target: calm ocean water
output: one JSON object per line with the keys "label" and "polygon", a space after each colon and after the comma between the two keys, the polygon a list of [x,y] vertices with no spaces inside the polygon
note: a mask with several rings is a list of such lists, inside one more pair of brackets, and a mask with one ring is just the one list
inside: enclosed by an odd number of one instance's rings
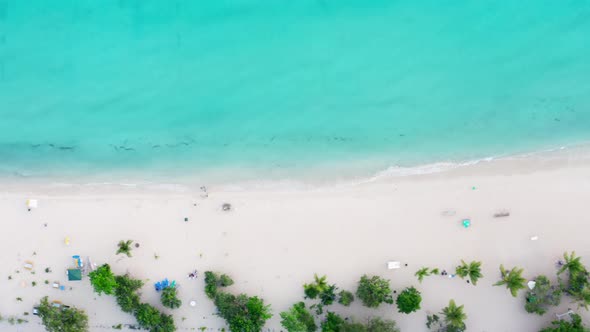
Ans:
{"label": "calm ocean water", "polygon": [[318,165],[416,165],[441,161],[459,161],[534,150],[590,140],[590,2],[579,0],[464,1],[306,0],[219,0],[213,1],[91,0],[0,0],[0,172],[43,176],[53,174],[130,172],[197,172],[209,169],[254,169],[262,174],[279,170],[285,175]]}

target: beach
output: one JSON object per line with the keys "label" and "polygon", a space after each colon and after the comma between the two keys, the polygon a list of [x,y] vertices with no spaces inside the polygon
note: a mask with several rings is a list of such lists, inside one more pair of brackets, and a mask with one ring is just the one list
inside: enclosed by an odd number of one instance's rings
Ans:
{"label": "beach", "polygon": [[[304,298],[302,285],[313,280],[314,274],[324,275],[341,289],[354,291],[362,274],[378,275],[391,280],[392,289],[399,291],[413,285],[423,294],[421,309],[409,315],[398,313],[395,305],[382,304],[378,309],[365,309],[357,299],[349,308],[335,303],[326,309],[359,320],[372,316],[395,319],[402,331],[425,331],[426,314],[439,312],[452,299],[465,306],[467,331],[537,331],[570,307],[589,321],[588,311],[570,305],[565,297],[559,307],[552,308],[542,317],[524,311],[524,292],[514,299],[506,288],[491,286],[500,278],[499,265],[524,268],[524,276],[530,280],[541,273],[555,281],[556,261],[567,251],[574,251],[589,263],[590,249],[587,244],[588,218],[587,209],[590,190],[590,162],[566,155],[550,158],[532,157],[491,161],[437,173],[385,178],[374,181],[300,188],[257,188],[233,190],[228,187],[209,185],[206,199],[198,186],[188,186],[181,190],[164,187],[147,189],[130,186],[85,186],[7,182],[0,194],[3,228],[0,249],[3,255],[0,312],[5,317],[15,315],[30,320],[25,326],[0,323],[1,331],[44,331],[37,316],[24,316],[44,296],[87,310],[91,331],[101,331],[114,325],[134,323],[134,317],[120,312],[113,297],[95,295],[86,276],[80,281],[67,281],[65,270],[73,266],[73,255],[88,256],[97,265],[108,263],[116,274],[127,273],[146,282],[141,291],[142,300],[173,314],[179,331],[206,327],[208,331],[217,331],[224,326],[223,320],[216,316],[214,304],[204,294],[203,272],[210,270],[229,274],[236,282],[227,291],[261,296],[272,307],[273,317],[265,326],[270,331],[281,331],[279,313]],[[484,277],[474,286],[457,277],[429,276],[420,284],[413,273],[425,266],[454,271],[461,259],[481,261]],[[153,284],[165,278],[177,281],[182,307],[173,311],[162,308]],[[115,255],[118,241],[129,239],[141,245],[129,256]],[[38,207],[28,212],[25,203],[30,198],[39,200]],[[401,261],[402,269],[388,270],[386,266],[387,261]],[[34,262],[34,274],[22,268],[25,261]],[[186,278],[195,268],[200,272],[196,281]],[[55,280],[65,286],[65,291],[51,288]],[[509,211],[509,217],[494,218],[494,213]],[[462,219],[472,220],[469,229],[461,225]],[[231,211],[221,210],[222,203],[231,203]],[[194,308],[187,304],[192,300],[197,302]]]}

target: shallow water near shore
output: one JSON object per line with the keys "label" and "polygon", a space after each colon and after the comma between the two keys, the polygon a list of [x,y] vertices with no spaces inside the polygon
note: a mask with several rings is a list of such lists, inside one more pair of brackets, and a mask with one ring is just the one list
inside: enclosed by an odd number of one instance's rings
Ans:
{"label": "shallow water near shore", "polygon": [[521,1],[517,3],[424,1],[420,5],[407,1],[217,1],[213,2],[112,0],[99,3],[37,0],[28,2],[0,1],[0,172],[34,177],[124,173],[178,175],[228,169],[240,179],[262,177],[290,178],[325,165],[352,165],[346,171],[375,172],[396,164],[406,167],[443,162],[460,162],[556,147],[590,140],[590,42],[590,4],[577,1]]}

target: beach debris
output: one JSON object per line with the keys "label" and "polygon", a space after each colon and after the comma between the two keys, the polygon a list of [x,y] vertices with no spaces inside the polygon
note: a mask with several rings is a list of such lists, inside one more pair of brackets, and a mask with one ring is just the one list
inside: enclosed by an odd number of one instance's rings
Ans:
{"label": "beach debris", "polygon": [[532,241],[536,241],[540,238],[537,236],[533,236],[529,239]]}
{"label": "beach debris", "polygon": [[392,269],[397,269],[401,268],[401,263],[398,261],[389,261],[387,264],[387,268],[391,270]]}
{"label": "beach debris", "polygon": [[28,211],[32,211],[30,210],[35,209],[38,207],[38,200],[36,199],[28,199],[27,201],[26,199],[26,204]]}
{"label": "beach debris", "polygon": [[16,301],[22,302],[24,300],[20,297],[18,297],[17,296]]}
{"label": "beach debris", "polygon": [[558,320],[561,320],[563,317],[572,315],[573,314],[575,313],[570,309],[568,307],[568,311],[562,314],[557,314],[556,312],[556,316]]}
{"label": "beach debris", "polygon": [[493,217],[496,218],[506,217],[510,216],[510,212],[506,210],[501,210],[503,211],[499,211],[495,213],[494,213]]}
{"label": "beach debris", "polygon": [[25,261],[23,265],[23,268],[28,270],[32,270],[34,266],[33,262],[31,261]]}
{"label": "beach debris", "polygon": [[198,271],[195,269],[193,272],[189,273],[187,277],[192,280],[192,279],[196,279],[198,276]]}
{"label": "beach debris", "polygon": [[528,281],[527,285],[530,290],[533,290],[535,288],[536,284],[536,282],[534,281]]}
{"label": "beach debris", "polygon": [[222,210],[225,211],[230,211],[231,209],[232,208],[230,203],[223,203],[222,206]]}
{"label": "beach debris", "polygon": [[135,247],[138,248],[140,247],[140,244],[139,243],[135,243]]}
{"label": "beach debris", "polygon": [[442,216],[454,216],[456,213],[456,211],[454,210],[446,210],[441,213]]}
{"label": "beach debris", "polygon": [[[200,197],[204,199],[207,198],[208,198],[208,194],[207,187],[205,186],[201,186],[200,189],[203,192],[200,195]],[[196,207],[196,204],[195,205]]]}
{"label": "beach debris", "polygon": [[469,219],[463,219],[462,222],[463,227],[465,228],[469,228],[471,225],[471,220]]}

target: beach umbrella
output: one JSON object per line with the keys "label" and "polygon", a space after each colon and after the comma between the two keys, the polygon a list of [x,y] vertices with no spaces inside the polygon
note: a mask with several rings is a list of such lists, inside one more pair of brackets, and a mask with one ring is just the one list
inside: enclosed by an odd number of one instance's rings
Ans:
{"label": "beach umbrella", "polygon": [[464,219],[462,222],[464,228],[466,228],[470,227],[471,223],[470,219]]}

